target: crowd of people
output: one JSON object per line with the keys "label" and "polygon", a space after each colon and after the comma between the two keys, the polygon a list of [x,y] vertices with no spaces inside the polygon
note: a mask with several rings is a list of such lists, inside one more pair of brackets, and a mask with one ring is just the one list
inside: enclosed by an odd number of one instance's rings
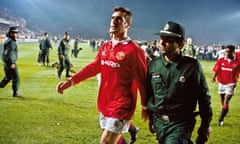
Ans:
{"label": "crowd of people", "polygon": [[[225,49],[226,45],[203,45],[193,44],[192,42],[192,38],[189,37],[185,42],[185,44],[182,50],[183,55],[192,57],[199,60],[214,61],[223,56],[224,56],[225,52],[224,47]],[[146,53],[148,57],[149,58],[151,59],[152,57],[159,56],[161,49],[159,42],[156,40],[154,40],[149,42],[145,41],[141,41],[137,43],[141,46],[141,47]],[[240,45],[234,45],[236,49],[235,48],[235,52],[240,52]]]}
{"label": "crowd of people", "polygon": [[[191,38],[186,39],[185,28],[179,23],[172,21],[168,21],[156,35],[160,39],[149,42],[143,42],[139,45],[127,35],[132,23],[132,13],[128,8],[122,7],[114,7],[109,26],[109,34],[110,40],[97,44],[96,40],[90,40],[90,46],[93,52],[97,51],[96,59],[82,69],[74,74],[70,76],[71,65],[69,57],[70,53],[77,57],[80,50],[79,45],[79,38],[75,39],[73,51],[70,47],[70,36],[69,32],[65,32],[57,47],[58,55],[58,65],[57,76],[60,81],[62,74],[65,68],[67,80],[59,82],[56,87],[57,93],[63,94],[65,90],[89,78],[99,74],[99,91],[97,105],[98,110],[100,114],[99,119],[99,123],[102,130],[100,141],[101,144],[127,144],[126,140],[122,136],[123,133],[129,132],[131,136],[130,143],[135,143],[138,129],[133,123],[132,118],[136,109],[138,89],[141,100],[141,115],[144,120],[149,122],[149,131],[156,134],[157,140],[160,144],[166,143],[173,144],[192,144],[191,137],[196,121],[196,116],[200,115],[201,121],[196,142],[198,144],[202,144],[208,141],[212,130],[211,127],[212,113],[210,92],[199,60],[217,60],[213,68],[213,82],[218,81],[219,85],[219,94],[221,98],[222,106],[222,114],[220,115],[218,125],[223,127],[223,120],[229,110],[229,103],[237,83],[240,70],[240,56],[235,52],[240,46],[227,45],[229,46],[198,46],[193,44]],[[12,79],[13,97],[23,97],[18,91],[20,79],[17,70],[16,62],[18,57],[17,50],[16,38],[19,31],[16,27],[9,27],[7,38],[3,44],[3,50],[2,54],[5,76],[0,82],[0,87],[3,88]],[[40,46],[39,61],[44,65],[49,65],[49,50],[52,46],[47,31],[40,41]],[[195,111],[198,106],[198,112]]]}

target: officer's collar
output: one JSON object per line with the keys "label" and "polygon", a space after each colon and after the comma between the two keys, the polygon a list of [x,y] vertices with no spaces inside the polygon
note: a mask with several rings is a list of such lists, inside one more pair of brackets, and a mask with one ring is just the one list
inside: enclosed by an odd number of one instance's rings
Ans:
{"label": "officer's collar", "polygon": [[178,64],[182,58],[183,57],[181,52],[177,57],[175,61],[172,61],[170,62],[166,60],[166,56],[162,56],[164,66],[165,65],[166,66],[170,65],[174,63],[178,65]]}

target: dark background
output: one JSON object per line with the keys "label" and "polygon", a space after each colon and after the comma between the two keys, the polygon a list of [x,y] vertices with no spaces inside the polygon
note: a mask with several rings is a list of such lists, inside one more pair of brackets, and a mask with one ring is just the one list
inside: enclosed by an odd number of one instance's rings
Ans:
{"label": "dark background", "polygon": [[50,35],[63,34],[63,32],[67,30],[73,35],[77,35],[86,38],[108,38],[107,30],[110,20],[112,8],[116,6],[125,6],[131,9],[134,15],[133,24],[128,34],[134,39],[143,39],[148,40],[159,39],[153,33],[158,32],[164,23],[169,20],[175,21],[181,23],[186,29],[186,33],[188,37],[192,37],[194,43],[203,44],[240,44],[240,0],[0,0],[0,8],[8,8],[12,15],[24,18],[26,21],[28,27],[34,30],[43,31],[48,31]]}

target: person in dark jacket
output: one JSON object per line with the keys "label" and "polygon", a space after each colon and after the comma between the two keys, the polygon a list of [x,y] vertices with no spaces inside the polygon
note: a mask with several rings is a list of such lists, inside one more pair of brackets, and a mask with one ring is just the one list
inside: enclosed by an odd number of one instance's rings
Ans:
{"label": "person in dark jacket", "polygon": [[194,58],[182,55],[181,50],[184,46],[185,30],[180,24],[170,21],[169,21],[157,35],[160,35],[161,56],[153,58],[149,65],[147,79],[149,88],[148,89],[148,95],[149,97],[147,106],[150,116],[150,132],[157,132],[157,139],[160,144],[192,144],[191,135],[195,125],[196,120],[195,119],[196,114],[195,110],[198,103],[199,112],[201,119],[201,124],[198,133],[197,144],[202,144],[208,141],[211,130],[210,123],[212,118],[211,99],[205,77],[203,71],[199,62]]}
{"label": "person in dark jacket", "polygon": [[74,49],[73,47],[71,57],[73,55],[76,59],[78,57],[78,53],[81,52],[79,51],[83,49],[80,47],[79,46],[80,41],[78,37],[77,36],[74,42]]}
{"label": "person in dark jacket", "polygon": [[45,62],[47,62],[47,66],[49,66],[49,61],[50,63],[49,58],[49,49],[53,47],[52,46],[48,37],[48,33],[46,31],[44,34],[44,38],[41,40],[40,45],[41,54],[42,58],[42,62],[43,66],[45,66]]}
{"label": "person in dark jacket", "polygon": [[70,39],[69,41],[70,36],[68,32],[65,32],[64,37],[60,42],[58,49],[59,66],[57,73],[58,75],[58,79],[61,79],[61,75],[65,67],[66,71],[66,77],[70,77],[70,74],[69,74],[71,66],[69,58],[70,44]]}
{"label": "person in dark jacket", "polygon": [[12,79],[13,98],[14,97],[22,97],[22,95],[18,92],[20,81],[18,70],[16,62],[18,58],[18,51],[16,41],[18,31],[17,27],[10,27],[6,36],[7,36],[7,39],[5,40],[3,44],[2,59],[3,60],[5,76],[4,77],[0,82],[0,88],[4,88]]}

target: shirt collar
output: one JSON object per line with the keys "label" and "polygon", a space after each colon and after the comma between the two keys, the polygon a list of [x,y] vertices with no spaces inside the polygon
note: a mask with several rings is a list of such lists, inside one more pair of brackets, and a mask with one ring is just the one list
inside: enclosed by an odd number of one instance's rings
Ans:
{"label": "shirt collar", "polygon": [[234,59],[230,59],[226,57],[228,56],[224,56],[224,59],[230,61],[236,60],[236,55],[234,53],[233,58]]}
{"label": "shirt collar", "polygon": [[178,65],[183,57],[182,53],[181,52],[178,56],[177,60],[171,63],[167,62],[164,55],[163,57],[162,55],[162,60],[164,65],[167,66],[171,65],[172,64]]}
{"label": "shirt collar", "polygon": [[[130,40],[131,42],[131,38],[129,37],[127,37],[127,39],[119,41],[117,42],[123,44],[128,44],[129,42]],[[111,40],[112,43],[114,40]]]}

